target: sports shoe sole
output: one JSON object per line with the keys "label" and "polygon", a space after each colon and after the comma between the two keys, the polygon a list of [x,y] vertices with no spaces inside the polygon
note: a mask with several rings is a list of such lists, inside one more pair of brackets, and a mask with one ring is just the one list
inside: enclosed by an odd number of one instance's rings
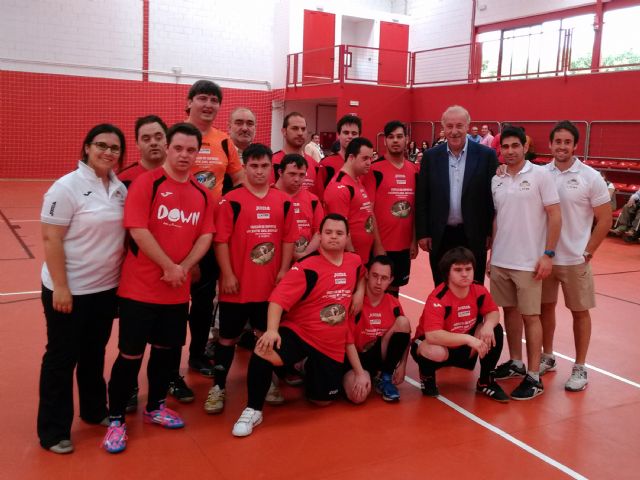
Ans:
{"label": "sports shoe sole", "polygon": [[194,395],[188,396],[181,396],[183,397],[177,396],[170,388],[169,393],[169,394],[181,403],[188,404],[186,403],[191,403],[194,401],[195,397]]}
{"label": "sports shoe sole", "polygon": [[232,431],[232,435],[238,438],[243,438],[251,435],[256,427],[262,423],[263,419],[262,417],[252,426],[252,430],[250,433],[244,434],[237,434]]}
{"label": "sports shoe sole", "polygon": [[588,384],[588,383],[581,388],[577,389],[573,389],[566,386],[565,385],[565,390],[571,392],[579,392],[583,391],[587,388]]}
{"label": "sports shoe sole", "polygon": [[525,401],[530,400],[537,397],[538,396],[542,395],[544,392],[544,390],[539,390],[541,391],[537,391],[533,396],[527,397],[514,397],[512,394],[510,397],[511,399],[519,401]]}

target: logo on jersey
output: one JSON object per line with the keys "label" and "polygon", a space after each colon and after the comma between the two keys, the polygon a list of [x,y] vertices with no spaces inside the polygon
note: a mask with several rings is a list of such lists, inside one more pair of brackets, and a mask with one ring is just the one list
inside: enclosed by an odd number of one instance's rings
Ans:
{"label": "logo on jersey", "polygon": [[197,181],[202,184],[209,189],[213,189],[217,182],[215,175],[211,172],[207,171],[200,171],[194,174]]}
{"label": "logo on jersey", "polygon": [[438,308],[442,308],[442,305],[439,303],[433,303],[433,307]]}
{"label": "logo on jersey", "polygon": [[334,284],[337,285],[346,285],[347,281],[347,274],[344,272],[338,272],[334,273]]}
{"label": "logo on jersey", "polygon": [[265,206],[257,205],[256,208],[256,216],[258,220],[266,220],[270,219],[270,212],[271,208],[269,206]]}
{"label": "logo on jersey", "polygon": [[374,229],[374,223],[373,216],[369,216],[366,221],[364,226],[366,234],[367,233],[372,234]]}
{"label": "logo on jersey", "polygon": [[88,191],[85,193],[82,194],[85,196],[89,196],[92,192],[93,191]]}
{"label": "logo on jersey", "polygon": [[396,202],[391,206],[391,214],[396,217],[405,218],[409,216],[411,211],[411,206],[409,202],[405,200],[400,201]]}
{"label": "logo on jersey", "polygon": [[568,180],[566,184],[566,188],[569,189],[578,189],[579,187],[579,182],[577,179],[573,178],[569,180]]}
{"label": "logo on jersey", "polygon": [[320,313],[320,320],[332,326],[337,325],[341,323],[345,320],[346,316],[346,310],[344,306],[340,304],[332,304],[322,309]]}
{"label": "logo on jersey", "polygon": [[399,185],[406,185],[406,176],[403,174],[396,174],[395,176],[396,184]]}
{"label": "logo on jersey", "polygon": [[161,192],[160,195],[164,198],[165,198],[173,194],[173,192]]}
{"label": "logo on jersey", "polygon": [[300,253],[304,252],[309,242],[304,236],[300,236],[295,242],[294,248],[295,248],[296,253]]}
{"label": "logo on jersey", "polygon": [[173,223],[177,223],[188,224],[197,225],[200,217],[200,212],[193,212],[187,213],[180,209],[174,208],[170,210],[165,205],[161,205],[158,207],[157,218],[160,220],[167,219]]}
{"label": "logo on jersey", "polygon": [[520,192],[521,191],[529,191],[531,188],[531,184],[527,180],[523,180],[519,185]]}
{"label": "logo on jersey", "polygon": [[57,202],[53,201],[55,202],[52,202],[49,213],[49,214],[51,217],[52,215],[53,217]]}
{"label": "logo on jersey", "polygon": [[253,263],[260,265],[264,265],[270,262],[274,258],[275,254],[275,247],[274,243],[270,242],[265,242],[257,245],[251,250],[250,254],[250,258]]}

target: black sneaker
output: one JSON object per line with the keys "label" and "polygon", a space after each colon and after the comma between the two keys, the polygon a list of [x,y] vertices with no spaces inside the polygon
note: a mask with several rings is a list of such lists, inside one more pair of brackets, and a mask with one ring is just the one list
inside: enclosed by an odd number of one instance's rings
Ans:
{"label": "black sneaker", "polygon": [[491,377],[489,381],[485,384],[481,383],[479,379],[476,386],[476,391],[485,395],[495,401],[502,403],[506,403],[509,401],[509,397],[499,385]]}
{"label": "black sneaker", "polygon": [[193,401],[195,397],[193,392],[186,384],[182,376],[179,376],[170,382],[169,390],[169,394],[176,398],[179,402],[184,403],[189,403]]}
{"label": "black sneaker", "polygon": [[529,400],[534,398],[540,395],[544,392],[544,388],[541,381],[537,381],[530,376],[531,375],[526,375],[522,382],[513,390],[511,394],[511,398],[515,400]]}
{"label": "black sneaker", "polygon": [[127,403],[125,410],[126,413],[132,413],[136,411],[137,410],[138,402],[138,395],[139,387],[136,387],[133,394],[132,394]]}
{"label": "black sneaker", "polygon": [[432,376],[421,376],[421,388],[423,395],[431,397],[436,397],[440,394],[436,383],[436,379],[435,375]]}
{"label": "black sneaker", "polygon": [[524,366],[520,367],[516,366],[512,360],[508,360],[508,361],[498,366],[495,371],[495,379],[503,379],[515,377],[523,377],[527,374]]}
{"label": "black sneaker", "polygon": [[189,368],[195,371],[208,378],[212,378],[214,375],[214,368],[212,362],[206,358],[195,358],[191,357],[188,362]]}

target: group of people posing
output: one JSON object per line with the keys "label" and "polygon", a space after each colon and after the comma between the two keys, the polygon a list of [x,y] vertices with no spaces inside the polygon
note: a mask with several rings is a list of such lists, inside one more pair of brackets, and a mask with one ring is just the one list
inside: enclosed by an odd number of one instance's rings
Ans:
{"label": "group of people posing", "polygon": [[[249,327],[254,346],[247,373],[248,402],[232,429],[235,436],[248,436],[263,420],[263,405],[284,403],[277,381],[295,376],[310,401],[324,406],[342,396],[360,405],[374,389],[388,402],[398,402],[409,353],[418,364],[423,394],[437,397],[436,371],[444,365],[472,369],[480,358],[477,392],[499,402],[530,399],[544,393],[540,375],[556,368],[553,350],[554,315],[559,283],[574,320],[576,363],[565,388],[578,392],[588,385],[584,364],[590,335],[589,310],[595,303],[589,262],[610,227],[609,193],[600,175],[573,156],[579,137],[571,122],[559,122],[549,134],[553,162],[544,168],[525,161],[526,137],[520,128],[503,129],[500,148],[505,164],[499,167],[495,151],[468,139],[469,113],[461,106],[448,107],[441,119],[447,141],[426,151],[419,167],[407,159],[407,131],[402,121],[389,121],[384,128],[386,155],[373,162],[373,143],[361,136],[362,124],[358,116],[346,115],[336,123],[340,152],[326,157],[309,143],[305,117],[293,111],[283,121],[284,148],[275,154],[265,145],[253,143],[257,120],[249,108],[237,107],[230,116],[230,136],[212,127],[222,101],[223,91],[213,82],[200,80],[189,89],[185,122],[168,127],[157,115],[138,118],[134,133],[141,160],[122,170],[126,138],[116,126],[102,123],[91,129],[83,142],[78,168],[55,182],[45,195],[41,214],[45,256],[42,272],[42,294],[48,341],[41,368],[38,433],[42,447],[58,454],[74,451],[70,433],[73,416],[73,371],[77,378],[81,419],[108,427],[102,446],[110,453],[123,452],[128,441],[125,414],[137,408],[138,376],[146,347],[150,345],[147,400],[143,421],[173,429],[185,426],[180,414],[166,405],[168,394],[180,402],[192,402],[195,396],[180,374],[181,351],[190,329],[188,368],[213,379],[203,410],[211,414],[222,413],[236,346]],[[421,249],[427,251],[436,288],[428,297],[412,341],[410,324],[397,297],[399,288],[409,282],[411,263]],[[105,350],[115,317],[119,317],[118,353],[107,385],[103,377]],[[218,291],[219,333],[212,359],[205,355]],[[503,306],[510,360],[498,367],[504,341],[498,306]],[[523,376],[522,382],[508,396],[495,380]],[[521,342],[523,325],[527,342],[528,366],[524,367]],[[490,291],[483,286],[486,266],[490,266]]]}

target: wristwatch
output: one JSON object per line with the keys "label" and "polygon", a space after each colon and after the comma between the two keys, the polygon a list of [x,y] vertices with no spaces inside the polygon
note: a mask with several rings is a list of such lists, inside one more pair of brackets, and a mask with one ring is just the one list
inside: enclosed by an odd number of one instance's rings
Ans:
{"label": "wristwatch", "polygon": [[555,251],[553,250],[545,250],[544,253],[544,255],[548,256],[550,258],[554,258],[555,256]]}

